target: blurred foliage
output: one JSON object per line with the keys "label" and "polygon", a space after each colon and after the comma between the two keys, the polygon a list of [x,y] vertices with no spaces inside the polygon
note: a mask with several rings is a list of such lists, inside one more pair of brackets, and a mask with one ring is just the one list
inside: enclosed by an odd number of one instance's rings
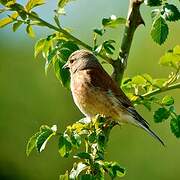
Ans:
{"label": "blurred foliage", "polygon": [[[24,24],[26,25],[26,32],[31,37],[36,37],[32,26],[44,26],[54,30],[55,32],[38,41],[35,46],[35,58],[40,52],[45,60],[45,72],[46,74],[52,65],[57,77],[65,87],[69,88],[69,84],[70,80],[68,71],[62,68],[66,62],[71,53],[79,49],[80,45],[92,51],[97,55],[101,57],[108,63],[115,60],[113,56],[116,49],[115,47],[116,41],[111,39],[105,39],[104,35],[108,30],[108,28],[117,28],[119,24],[125,26],[126,22],[125,18],[112,15],[108,18],[103,18],[101,28],[94,28],[93,45],[92,47],[73,36],[70,31],[61,27],[61,23],[59,20],[65,13],[64,7],[71,1],[67,0],[59,0],[56,11],[55,9],[54,19],[56,26],[52,25],[40,18],[38,14],[34,10],[34,8],[44,4],[45,0],[29,0],[25,7],[14,0],[0,0],[0,2],[4,7],[0,12],[14,11],[13,13],[7,17],[0,20],[0,28],[12,23],[14,23],[12,27],[14,32]],[[82,120],[70,126],[69,125],[63,133],[58,133],[56,126],[51,127],[43,125],[37,133],[31,137],[28,143],[26,152],[28,156],[35,147],[40,153],[45,147],[50,138],[54,136],[59,136],[59,152],[62,157],[68,157],[74,149],[79,149],[82,143],[85,144],[85,151],[79,152],[73,157],[80,160],[76,163],[74,163],[72,170],[60,176],[60,179],[77,179],[78,177],[82,179],[104,179],[104,174],[107,173],[111,178],[120,177],[125,174],[125,170],[116,162],[107,162],[104,158],[104,153],[106,145],[108,141],[110,131],[114,125],[113,122],[107,122],[103,117],[98,117],[91,122],[87,122]],[[138,75],[131,78],[124,78],[122,85],[122,87],[125,92],[134,103],[134,105],[143,104],[148,110],[152,110],[152,103],[160,106],[154,113],[154,121],[158,123],[170,119],[170,125],[172,133],[177,137],[180,137],[180,115],[177,114],[174,107],[174,99],[170,96],[164,96],[162,100],[156,96],[161,92],[165,92],[171,89],[179,88],[180,84],[175,82],[179,79],[180,61],[180,46],[178,45],[167,52],[160,60],[160,65],[167,66],[173,69],[168,78],[158,79],[154,79],[148,74]],[[154,41],[160,45],[162,45],[166,40],[169,33],[168,22],[173,22],[180,19],[180,13],[178,9],[174,4],[169,4],[167,0],[160,1],[148,0],[144,2],[147,6],[153,7],[152,13],[152,21],[151,36]],[[99,38],[104,38],[103,42],[99,44]]]}

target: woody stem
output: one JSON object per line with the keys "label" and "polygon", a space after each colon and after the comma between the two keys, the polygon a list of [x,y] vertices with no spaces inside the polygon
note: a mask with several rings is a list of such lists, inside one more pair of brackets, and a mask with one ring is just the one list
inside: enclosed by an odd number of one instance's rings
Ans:
{"label": "woody stem", "polygon": [[139,25],[144,24],[144,22],[141,16],[140,11],[140,5],[142,4],[143,0],[129,0],[129,7],[128,12],[127,19],[125,27],[122,41],[117,60],[112,63],[114,70],[112,76],[115,81],[120,85],[124,74],[124,72],[127,66],[127,62],[129,55],[130,50],[134,34],[136,30]]}

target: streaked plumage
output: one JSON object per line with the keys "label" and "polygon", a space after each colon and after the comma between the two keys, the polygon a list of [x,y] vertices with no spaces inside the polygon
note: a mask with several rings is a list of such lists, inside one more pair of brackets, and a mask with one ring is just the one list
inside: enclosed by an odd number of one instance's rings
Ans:
{"label": "streaked plumage", "polygon": [[99,114],[112,119],[121,123],[128,123],[133,124],[142,128],[150,134],[157,139],[164,145],[163,141],[151,130],[150,130],[148,122],[143,119],[134,108],[131,102],[121,89],[120,89],[116,83],[108,74],[102,67],[96,58],[91,52],[84,50],[80,50],[75,52],[70,56],[68,61],[65,66],[70,69],[71,77],[71,89],[73,97],[75,103],[83,114],[88,117],[93,117]]}

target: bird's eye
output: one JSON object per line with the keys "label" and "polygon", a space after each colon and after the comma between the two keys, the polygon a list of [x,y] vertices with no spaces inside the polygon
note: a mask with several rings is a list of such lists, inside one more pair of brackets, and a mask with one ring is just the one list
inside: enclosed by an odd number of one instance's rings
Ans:
{"label": "bird's eye", "polygon": [[71,59],[70,61],[71,65],[75,60],[76,59]]}

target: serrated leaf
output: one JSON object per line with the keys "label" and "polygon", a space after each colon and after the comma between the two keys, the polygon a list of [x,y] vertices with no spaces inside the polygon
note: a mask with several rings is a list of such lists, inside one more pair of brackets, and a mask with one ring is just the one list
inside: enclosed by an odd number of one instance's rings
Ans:
{"label": "serrated leaf", "polygon": [[166,3],[163,7],[163,12],[162,13],[164,17],[167,21],[176,21],[180,19],[180,12],[176,6],[175,5]]}
{"label": "serrated leaf", "polygon": [[121,24],[125,24],[126,23],[126,19],[121,17],[116,17],[115,15],[111,15],[111,17],[107,18],[103,18],[102,23],[103,26],[106,27],[114,28]]}
{"label": "serrated leaf", "polygon": [[62,157],[68,157],[70,153],[72,148],[72,143],[71,145],[70,137],[66,134],[62,134],[64,135],[60,135],[59,140],[59,152]]}
{"label": "serrated leaf", "polygon": [[89,153],[85,152],[81,152],[77,154],[73,157],[75,158],[84,159],[91,159],[91,155]]}
{"label": "serrated leaf", "polygon": [[47,143],[50,138],[54,135],[55,135],[54,131],[51,129],[47,129],[41,132],[40,133],[37,139],[36,144],[36,145],[38,152],[42,152],[44,150]]}
{"label": "serrated leaf", "polygon": [[18,21],[14,23],[13,26],[13,30],[14,32],[20,27],[23,22],[22,21]]}
{"label": "serrated leaf", "polygon": [[145,0],[144,3],[148,6],[152,6],[150,7],[155,6],[160,6],[162,4],[162,0]]}
{"label": "serrated leaf", "polygon": [[174,99],[170,96],[166,95],[168,96],[165,96],[162,100],[162,104],[166,106],[169,106],[174,104]]}
{"label": "serrated leaf", "polygon": [[152,117],[154,117],[154,121],[157,123],[162,122],[165,120],[169,118],[170,114],[170,113],[167,109],[163,108],[160,108],[154,112],[154,116]]}
{"label": "serrated leaf", "polygon": [[36,58],[38,54],[43,50],[46,39],[41,39],[37,41],[34,48],[34,55]]}
{"label": "serrated leaf", "polygon": [[55,72],[57,78],[61,81],[62,85],[69,89],[70,87],[70,74],[68,69],[64,69],[63,66],[66,64],[61,61],[62,60],[57,59],[54,64],[54,68]]}
{"label": "serrated leaf", "polygon": [[168,26],[166,22],[161,15],[160,17],[154,20],[152,25],[151,32],[151,36],[154,41],[160,45],[164,43],[167,38],[168,34],[169,31]]}
{"label": "serrated leaf", "polygon": [[38,137],[40,134],[40,132],[38,132],[32,136],[29,140],[26,147],[26,155],[29,156],[32,151],[36,146],[36,142]]}
{"label": "serrated leaf", "polygon": [[170,125],[172,133],[178,138],[180,137],[180,115],[178,115],[177,118],[175,118],[171,119]]}
{"label": "serrated leaf", "polygon": [[4,18],[0,20],[0,28],[1,28],[11,23],[18,17],[18,13],[16,12],[14,13],[8,17]]}
{"label": "serrated leaf", "polygon": [[76,179],[81,172],[87,168],[87,165],[81,162],[79,162],[76,166],[76,163],[70,173],[69,178],[72,180]]}
{"label": "serrated leaf", "polygon": [[36,37],[35,36],[35,34],[31,25],[29,23],[26,28],[26,31],[28,35],[32,38]]}
{"label": "serrated leaf", "polygon": [[45,3],[45,0],[29,0],[25,7],[26,7],[26,9],[28,12],[35,7],[42,5]]}

